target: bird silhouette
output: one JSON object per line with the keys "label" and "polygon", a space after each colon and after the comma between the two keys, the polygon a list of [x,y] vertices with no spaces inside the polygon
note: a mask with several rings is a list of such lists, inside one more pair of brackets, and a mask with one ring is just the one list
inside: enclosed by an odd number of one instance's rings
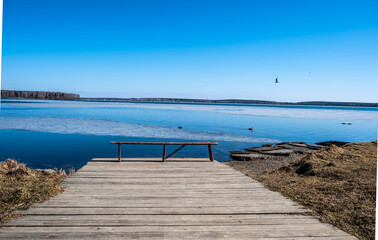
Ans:
{"label": "bird silhouette", "polygon": [[278,78],[276,78],[275,81],[275,83],[279,83]]}

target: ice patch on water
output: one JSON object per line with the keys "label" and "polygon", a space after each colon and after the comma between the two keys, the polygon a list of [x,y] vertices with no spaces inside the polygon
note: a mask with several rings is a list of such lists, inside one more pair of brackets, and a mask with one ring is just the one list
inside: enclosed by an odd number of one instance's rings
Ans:
{"label": "ice patch on water", "polygon": [[292,108],[256,107],[250,107],[241,109],[237,112],[233,109],[234,110],[228,109],[215,109],[212,111],[227,114],[232,114],[249,115],[258,116],[275,117],[282,118],[317,119],[342,120],[362,120],[377,121],[378,117],[378,111],[367,111],[351,110],[329,109],[318,109]]}
{"label": "ice patch on water", "polygon": [[183,110],[198,111],[213,112],[223,114],[258,116],[269,117],[285,118],[308,119],[322,119],[345,120],[351,121],[352,120],[362,120],[377,121],[378,117],[378,113],[377,108],[366,108],[366,110],[339,107],[338,109],[332,108],[311,107],[307,108],[303,106],[301,107],[295,108],[276,106],[262,106],[264,105],[256,106],[248,106],[228,105],[230,106],[208,105],[182,104],[156,104],[134,103],[129,103],[126,107],[131,107],[155,109],[162,109]]}
{"label": "ice patch on water", "polygon": [[227,134],[225,133],[218,133],[203,131],[191,131],[163,126],[156,126],[136,124],[99,119],[75,118],[34,117],[0,117],[0,129],[13,130],[22,130],[44,132],[68,134],[80,134],[89,135],[112,136],[138,137],[157,138],[170,138],[177,139],[222,141],[243,142],[276,142],[276,140],[269,139]]}

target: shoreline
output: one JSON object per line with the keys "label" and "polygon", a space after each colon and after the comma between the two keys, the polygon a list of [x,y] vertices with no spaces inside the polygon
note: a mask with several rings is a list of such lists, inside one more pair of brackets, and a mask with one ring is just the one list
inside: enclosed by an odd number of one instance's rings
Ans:
{"label": "shoreline", "polygon": [[78,94],[72,93],[57,92],[37,91],[8,90],[7,90],[1,90],[1,99],[32,99],[55,100],[64,100],[87,101],[110,101],[149,103],[186,103],[191,104],[195,103],[212,104],[229,104],[262,105],[270,105],[293,106],[312,106],[357,107],[378,107],[378,103],[356,102],[346,102],[324,101],[311,101],[289,102],[285,102],[265,100],[239,99],[202,99],[180,98],[113,98],[93,97],[95,98],[82,97]]}
{"label": "shoreline", "polygon": [[321,221],[331,224],[361,239],[374,239],[375,229],[377,156],[377,140],[370,142],[357,142],[344,144],[340,146],[332,145],[311,152],[287,156],[274,156],[266,159],[252,158],[248,161],[239,161],[235,160],[223,163],[258,181],[271,190],[279,192],[288,198],[312,210],[314,215]]}
{"label": "shoreline", "polygon": [[107,101],[116,102],[121,102],[144,103],[166,103],[189,104],[213,104],[226,105],[230,104],[245,105],[247,106],[250,105],[275,106],[273,105],[282,106],[313,106],[348,107],[378,107],[378,103],[352,102],[344,102],[322,101],[315,101],[293,102],[280,102],[274,101],[256,100],[234,99],[206,100],[208,99],[190,99],[168,98],[80,98],[79,101],[98,101],[109,102]]}
{"label": "shoreline", "polygon": [[[30,168],[23,164],[11,159],[6,159],[8,160],[0,162],[0,227],[1,228],[3,224],[20,215],[13,213],[16,211],[28,209],[32,205],[36,203],[40,203],[60,194],[65,188],[59,184],[68,176],[64,170],[40,169],[36,169]],[[71,174],[72,170],[68,173]]]}

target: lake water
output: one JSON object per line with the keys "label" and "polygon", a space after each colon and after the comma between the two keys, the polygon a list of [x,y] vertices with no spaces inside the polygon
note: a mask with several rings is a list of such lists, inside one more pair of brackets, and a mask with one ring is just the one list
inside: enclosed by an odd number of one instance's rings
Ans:
{"label": "lake water", "polygon": [[[229,152],[267,143],[275,143],[285,141],[303,141],[309,143],[332,140],[352,142],[361,141],[372,141],[377,139],[378,115],[378,108],[338,107],[257,105],[225,104],[134,103],[116,102],[38,100],[17,100],[3,99],[1,103],[0,116],[0,161],[12,158],[35,168],[80,168],[93,157],[117,157],[117,146],[108,144],[111,141],[216,141],[220,144],[214,147],[214,158],[219,161],[229,161]],[[162,146],[130,146],[123,146],[123,157],[161,157]],[[185,146],[175,157],[208,157],[207,146]],[[351,122],[353,125],[342,125],[341,122]],[[172,146],[167,149],[169,153],[176,148]],[[249,131],[251,127],[255,128],[253,132]]]}

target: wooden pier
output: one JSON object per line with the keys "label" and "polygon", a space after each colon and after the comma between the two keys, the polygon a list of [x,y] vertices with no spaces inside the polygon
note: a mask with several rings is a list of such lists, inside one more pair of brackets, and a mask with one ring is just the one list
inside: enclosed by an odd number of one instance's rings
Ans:
{"label": "wooden pier", "polygon": [[173,159],[163,163],[160,159],[123,159],[120,163],[117,158],[112,159],[94,159],[74,174],[63,181],[66,191],[44,203],[34,205],[28,210],[21,212],[25,216],[14,219],[0,229],[0,239],[165,239],[285,239],[302,240],[306,239],[343,240],[355,238],[330,225],[321,223],[313,217],[306,215],[307,210],[276,192],[268,190],[260,183],[217,161],[211,162],[207,159]]}

